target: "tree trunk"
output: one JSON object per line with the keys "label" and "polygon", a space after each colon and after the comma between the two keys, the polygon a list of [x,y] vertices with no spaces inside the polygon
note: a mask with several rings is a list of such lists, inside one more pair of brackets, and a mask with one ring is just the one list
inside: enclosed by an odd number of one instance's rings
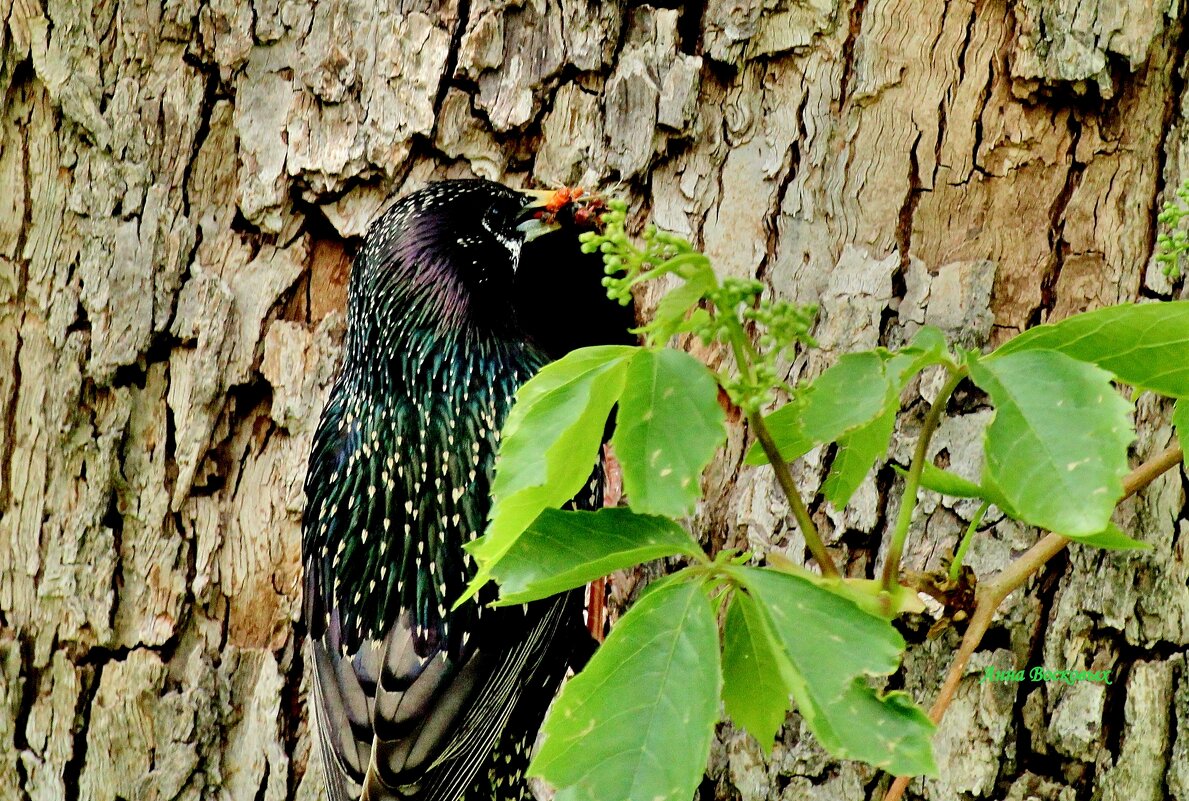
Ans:
{"label": "tree trunk", "polygon": [[[350,250],[385,198],[441,177],[477,174],[518,184],[621,182],[643,214],[704,246],[723,275],[760,276],[779,297],[821,304],[820,349],[788,366],[792,377],[813,375],[848,349],[901,344],[926,322],[969,346],[993,346],[1032,324],[1119,301],[1181,295],[1151,262],[1158,205],[1189,176],[1185,17],[1176,0],[1129,4],[1099,0],[892,0],[666,3],[670,8],[579,0],[111,0],[0,0],[0,709],[0,799],[317,799],[320,779],[307,731],[298,618],[301,488],[309,440],[337,361]],[[1171,474],[1125,507],[1124,523],[1154,549],[1124,556],[1075,546],[1005,606],[936,738],[941,778],[915,781],[910,792],[924,799],[1189,799],[1189,567],[1182,476]],[[771,758],[726,723],[713,752],[704,797],[862,799],[881,785],[875,770],[826,756],[794,714]],[[714,543],[804,558],[803,543],[767,470],[741,466],[746,432],[737,428],[708,478],[700,525]],[[900,484],[885,465],[842,513],[820,503],[813,512],[851,575],[874,575]],[[934,568],[952,550],[974,507],[929,497],[919,511],[905,567]],[[903,687],[930,703],[958,638],[912,631]],[[958,471],[972,476],[987,411],[959,396],[966,412],[943,424],[934,447]],[[975,671],[1020,665],[1111,670],[1113,684],[979,684]],[[1034,541],[1038,533],[1002,519],[976,541],[969,562],[983,576]],[[1141,397],[1139,458],[1172,440],[1164,407]],[[911,412],[900,423],[895,454],[904,459],[920,418]],[[798,467],[807,491],[820,484],[825,455]],[[913,397],[931,398],[937,383],[926,377]]]}

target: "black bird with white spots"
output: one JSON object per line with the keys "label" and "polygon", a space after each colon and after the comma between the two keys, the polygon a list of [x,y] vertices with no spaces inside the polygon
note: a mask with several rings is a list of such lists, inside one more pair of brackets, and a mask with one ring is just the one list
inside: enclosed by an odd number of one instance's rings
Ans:
{"label": "black bird with white spots", "polygon": [[[403,198],[372,224],[351,273],[343,366],[322,414],[310,455],[303,526],[304,612],[314,659],[313,704],[331,801],[407,799],[421,801],[501,801],[531,797],[522,773],[544,714],[583,635],[582,596],[575,592],[520,607],[489,608],[493,589],[451,611],[476,567],[462,546],[481,535],[489,509],[489,491],[499,432],[517,389],[551,358],[580,345],[634,341],[626,332],[633,312],[611,304],[601,292],[601,261],[580,255],[573,224],[525,245],[521,224],[533,198],[494,181],[441,181]],[[596,469],[588,497],[574,500],[579,509],[601,504],[601,469]],[[541,303],[573,307],[574,315],[541,314]]]}

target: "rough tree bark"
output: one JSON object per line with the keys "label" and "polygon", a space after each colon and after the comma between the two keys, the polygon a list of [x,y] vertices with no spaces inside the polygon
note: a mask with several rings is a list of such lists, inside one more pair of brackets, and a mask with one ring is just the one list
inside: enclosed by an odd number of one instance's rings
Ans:
{"label": "rough tree bark", "polygon": [[[0,760],[0,799],[315,799],[318,785],[304,718],[302,662],[293,627],[298,608],[300,486],[309,438],[337,356],[349,252],[384,198],[434,178],[476,174],[516,182],[619,182],[659,225],[696,238],[724,274],[761,277],[780,297],[821,303],[820,350],[790,366],[791,375],[812,375],[848,349],[900,343],[928,322],[975,346],[994,345],[1030,324],[1117,301],[1181,296],[1151,264],[1155,209],[1189,174],[1189,111],[1184,14],[1177,0],[1125,4],[1108,0],[777,0],[647,5],[570,0],[0,0]],[[1024,663],[1112,670],[1113,685],[980,685],[969,676],[936,741],[942,776],[911,786],[926,799],[1189,799],[1189,566],[1182,476],[1170,475],[1126,508],[1123,521],[1154,550],[1115,556],[1075,547],[1009,603],[971,670]],[[703,790],[706,798],[860,799],[878,784],[874,771],[825,756],[794,715],[770,761],[745,737],[724,724]],[[803,546],[768,472],[740,465],[746,433],[736,430],[709,477],[699,523],[714,542],[803,557]],[[813,510],[851,574],[874,574],[898,481],[885,466],[845,512]],[[925,499],[905,566],[926,569],[951,551],[973,507]],[[938,685],[957,636],[928,641],[915,629],[902,684],[927,705]],[[934,448],[960,472],[976,472],[975,446],[989,413],[962,397],[967,412],[942,426]],[[997,569],[1038,534],[1002,520],[975,544],[970,561],[979,573]],[[1142,457],[1171,440],[1162,408],[1141,398]],[[798,472],[807,490],[820,483],[825,455]],[[920,417],[908,414],[896,439],[902,457]],[[926,378],[913,397],[931,397],[937,384]]]}

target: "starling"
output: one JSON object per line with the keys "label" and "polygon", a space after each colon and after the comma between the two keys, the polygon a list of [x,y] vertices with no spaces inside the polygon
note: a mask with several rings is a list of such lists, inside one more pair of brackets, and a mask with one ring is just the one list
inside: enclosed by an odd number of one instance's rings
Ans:
{"label": "starling", "polygon": [[[633,342],[626,332],[632,313],[608,301],[601,287],[602,261],[579,253],[576,223],[563,209],[550,209],[550,224],[561,229],[525,243],[523,224],[535,198],[488,180],[441,181],[404,197],[371,225],[351,274],[342,368],[325,405],[312,445],[305,487],[307,503],[303,521],[304,613],[314,660],[313,703],[331,801],[380,800],[469,801],[532,798],[522,773],[544,714],[584,634],[580,590],[517,607],[485,607],[495,594],[489,586],[474,600],[450,609],[476,570],[463,545],[481,535],[489,509],[493,463],[500,429],[517,388],[548,361],[580,345]],[[572,505],[589,509],[601,505],[602,470],[596,467],[588,488]]]}

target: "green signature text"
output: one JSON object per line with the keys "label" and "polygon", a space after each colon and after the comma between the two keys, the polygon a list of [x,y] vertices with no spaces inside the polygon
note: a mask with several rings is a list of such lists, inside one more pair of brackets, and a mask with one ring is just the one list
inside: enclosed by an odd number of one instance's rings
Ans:
{"label": "green signature text", "polygon": [[1072,685],[1081,682],[1090,682],[1112,684],[1110,670],[1095,671],[1073,670],[1054,670],[1041,666],[1036,666],[1026,670],[1001,669],[988,664],[980,679],[980,683],[995,682],[1011,682],[1018,683],[1026,681],[1035,683],[1046,682],[1059,682]]}

